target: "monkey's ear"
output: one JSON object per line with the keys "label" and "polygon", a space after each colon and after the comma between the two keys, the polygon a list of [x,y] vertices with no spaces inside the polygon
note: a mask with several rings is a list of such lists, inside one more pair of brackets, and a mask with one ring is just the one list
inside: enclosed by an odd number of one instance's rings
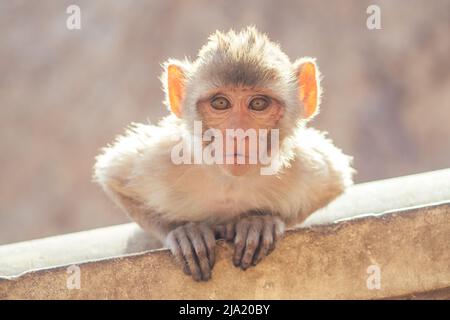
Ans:
{"label": "monkey's ear", "polygon": [[319,109],[321,89],[320,84],[320,74],[317,66],[314,59],[306,57],[307,58],[302,58],[296,61],[294,64],[297,79],[298,89],[298,95],[300,100],[303,104],[304,108],[304,114],[306,118],[311,118],[317,113]]}
{"label": "monkey's ear", "polygon": [[175,114],[177,117],[181,117],[182,109],[182,103],[184,99],[185,95],[185,86],[186,74],[183,66],[181,62],[174,60],[169,60],[164,66],[165,72],[163,76],[163,83],[166,94],[166,102],[169,107],[171,112]]}

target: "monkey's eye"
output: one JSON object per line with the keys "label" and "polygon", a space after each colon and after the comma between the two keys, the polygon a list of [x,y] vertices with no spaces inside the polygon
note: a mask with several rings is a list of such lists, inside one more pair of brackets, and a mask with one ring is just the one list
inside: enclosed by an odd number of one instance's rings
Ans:
{"label": "monkey's eye", "polygon": [[269,105],[270,104],[268,98],[258,97],[253,99],[252,99],[249,104],[249,108],[256,111],[261,111],[266,109]]}
{"label": "monkey's eye", "polygon": [[215,109],[220,110],[224,110],[230,107],[231,104],[230,103],[226,98],[222,97],[215,97],[211,102],[211,106]]}

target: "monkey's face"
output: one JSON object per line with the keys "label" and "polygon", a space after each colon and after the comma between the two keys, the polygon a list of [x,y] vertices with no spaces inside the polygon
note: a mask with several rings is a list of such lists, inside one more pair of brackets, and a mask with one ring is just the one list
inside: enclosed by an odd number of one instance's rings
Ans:
{"label": "monkey's face", "polygon": [[268,89],[230,86],[215,89],[208,92],[197,102],[197,107],[202,119],[204,130],[212,128],[220,132],[222,142],[221,146],[222,150],[216,150],[222,154],[221,166],[229,173],[236,176],[243,175],[261,167],[261,154],[271,157],[274,143],[280,143],[271,139],[271,131],[278,128],[279,122],[283,115],[284,111],[283,101],[273,92]]}

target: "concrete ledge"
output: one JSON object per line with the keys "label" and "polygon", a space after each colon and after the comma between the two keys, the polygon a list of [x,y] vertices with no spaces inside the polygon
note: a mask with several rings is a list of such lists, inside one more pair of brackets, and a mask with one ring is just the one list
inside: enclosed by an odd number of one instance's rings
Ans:
{"label": "concrete ledge", "polygon": [[[425,174],[377,182],[356,186],[340,199],[328,207],[320,211],[305,224],[313,227],[289,231],[276,250],[258,266],[244,272],[234,267],[231,262],[232,246],[219,242],[217,263],[213,271],[213,279],[206,283],[197,283],[185,276],[175,264],[167,249],[140,253],[122,254],[146,250],[155,245],[135,229],[132,224],[53,238],[38,240],[33,244],[19,243],[0,247],[0,269],[9,276],[0,280],[0,299],[126,299],[130,298],[157,299],[310,299],[315,298],[346,299],[411,298],[450,298],[450,169]],[[379,205],[388,206],[388,197],[397,199],[396,207],[402,200],[410,206],[416,199],[427,200],[427,196],[417,191],[428,190],[428,199],[442,201],[399,210],[379,212],[369,205],[377,199],[386,199]],[[351,220],[338,209],[347,206],[351,208],[352,195],[357,194],[361,188],[367,188],[361,197],[368,198],[366,206],[354,211],[367,214]],[[33,248],[44,258],[39,266],[47,269],[29,271],[17,277],[17,270],[22,270]],[[67,264],[79,262],[81,285],[80,289],[68,289],[67,280],[72,275],[67,273]],[[380,267],[380,288],[369,289],[367,283],[371,266]],[[122,255],[118,257],[103,257],[104,252],[101,248],[92,254],[95,243],[102,244],[109,255]],[[341,222],[324,225],[316,224],[343,219]],[[65,250],[66,255],[59,260],[54,257]],[[104,244],[115,237],[114,245]],[[50,256],[44,256],[45,247],[49,249]],[[395,191],[395,180],[400,180]],[[50,267],[58,263],[65,266]],[[20,260],[20,253],[27,257]],[[89,254],[82,255],[83,249]]]}

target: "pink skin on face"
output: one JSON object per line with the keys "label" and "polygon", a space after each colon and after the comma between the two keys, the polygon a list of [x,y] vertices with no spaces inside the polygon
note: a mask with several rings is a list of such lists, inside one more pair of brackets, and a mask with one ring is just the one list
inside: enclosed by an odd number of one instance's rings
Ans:
{"label": "pink skin on face", "polygon": [[[259,161],[255,164],[249,164],[249,158],[250,152],[256,152],[256,159],[259,160],[257,156],[260,147],[265,148],[270,152],[270,146],[259,146],[259,129],[267,129],[270,133],[270,129],[278,128],[278,123],[284,112],[284,106],[280,99],[272,92],[266,89],[261,88],[231,87],[224,87],[210,91],[203,98],[198,101],[197,106],[204,122],[203,125],[204,130],[211,128],[218,129],[222,134],[224,145],[223,151],[225,164],[221,165],[227,172],[235,176],[240,176],[252,172],[260,167]],[[244,132],[248,129],[254,129],[256,132],[256,146],[257,150],[250,150],[250,145],[248,136],[243,137],[243,141],[237,141],[237,137],[232,138],[234,141],[226,141],[226,129],[236,130],[241,128]],[[226,144],[234,142],[234,153],[226,152]],[[236,150],[239,142],[244,146],[243,150]],[[227,158],[233,158],[233,164],[226,164]],[[238,159],[245,160],[245,164],[238,164]]]}

